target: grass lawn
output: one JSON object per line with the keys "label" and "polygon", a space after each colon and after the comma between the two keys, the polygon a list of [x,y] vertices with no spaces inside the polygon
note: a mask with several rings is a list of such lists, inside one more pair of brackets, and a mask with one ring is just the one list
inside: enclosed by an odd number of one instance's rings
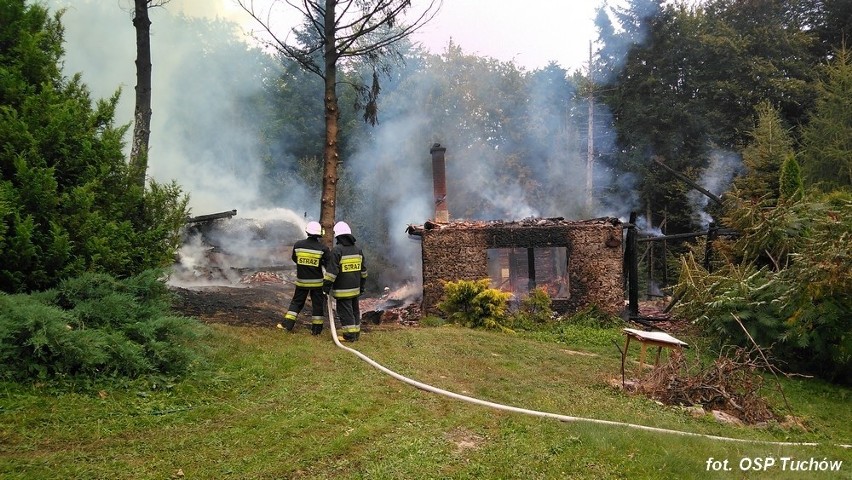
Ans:
{"label": "grass lawn", "polygon": [[[611,388],[610,379],[620,378],[620,356],[612,341],[623,342],[619,329],[569,332],[554,337],[513,335],[451,327],[382,329],[363,334],[356,348],[384,366],[423,383],[468,396],[532,410],[761,442],[815,442],[816,446],[779,445],[724,441],[580,421],[568,422],[494,409],[423,391],[392,378],[333,344],[328,332],[313,338],[303,329],[294,335],[268,328],[215,326],[203,341],[210,360],[192,376],[175,383],[148,380],[122,383],[47,385],[0,383],[0,478],[7,479],[148,479],[189,478],[196,479],[363,478],[386,479],[451,478],[455,479],[648,478],[852,478],[852,449],[840,447],[852,443],[852,390],[811,379],[783,379],[783,388],[794,412],[805,428],[729,426]],[[784,406],[769,379],[765,391],[779,410]],[[820,471],[829,462],[842,462],[839,471]]]}

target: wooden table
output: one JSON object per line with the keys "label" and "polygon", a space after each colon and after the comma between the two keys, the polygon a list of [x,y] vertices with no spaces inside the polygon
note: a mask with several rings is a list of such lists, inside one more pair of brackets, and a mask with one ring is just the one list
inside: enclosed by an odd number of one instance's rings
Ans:
{"label": "wooden table", "polygon": [[624,355],[627,355],[628,350],[631,339],[634,339],[640,342],[640,370],[644,367],[646,349],[649,345],[658,347],[655,363],[655,366],[659,364],[662,348],[681,349],[688,346],[688,344],[664,332],[650,332],[628,328],[623,329],[626,336],[626,342],[624,351]]}

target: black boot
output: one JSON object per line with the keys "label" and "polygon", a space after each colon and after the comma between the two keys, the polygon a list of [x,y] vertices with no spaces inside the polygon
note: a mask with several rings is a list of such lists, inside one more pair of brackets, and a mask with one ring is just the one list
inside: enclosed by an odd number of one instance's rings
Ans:
{"label": "black boot", "polygon": [[295,320],[285,318],[283,322],[284,327],[288,332],[292,332],[295,326]]}
{"label": "black boot", "polygon": [[321,334],[323,329],[323,325],[321,324],[312,324],[311,327],[311,331],[312,335],[319,335]]}

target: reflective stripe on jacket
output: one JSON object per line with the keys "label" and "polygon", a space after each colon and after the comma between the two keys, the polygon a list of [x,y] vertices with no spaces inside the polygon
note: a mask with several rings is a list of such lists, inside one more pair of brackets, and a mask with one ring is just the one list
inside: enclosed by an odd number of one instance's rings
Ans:
{"label": "reflective stripe on jacket", "polygon": [[357,297],[367,276],[366,263],[361,249],[354,244],[354,238],[350,241],[340,239],[337,245],[331,250],[330,259],[326,267],[325,282],[332,284],[331,295],[336,298],[346,298]]}
{"label": "reflective stripe on jacket", "polygon": [[297,273],[296,286],[306,288],[321,288],[323,284],[323,268],[329,259],[330,252],[328,248],[320,241],[318,236],[309,236],[308,238],[297,242],[294,246],[291,258],[296,263],[297,269]]}

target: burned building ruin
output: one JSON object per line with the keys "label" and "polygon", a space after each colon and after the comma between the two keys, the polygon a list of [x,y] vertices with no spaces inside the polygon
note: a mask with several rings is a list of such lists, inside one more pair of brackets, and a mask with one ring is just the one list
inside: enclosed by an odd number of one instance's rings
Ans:
{"label": "burned building ruin", "polygon": [[423,289],[422,308],[424,312],[437,313],[437,304],[442,300],[445,282],[489,278],[493,287],[512,293],[517,300],[525,297],[535,288],[543,289],[550,296],[552,309],[559,313],[571,313],[593,305],[611,314],[620,314],[624,307],[622,238],[623,226],[620,220],[608,217],[570,222],[562,218],[531,218],[519,221],[450,221],[447,213],[446,190],[444,183],[444,156],[446,149],[436,144],[431,148],[436,211],[434,220],[421,225],[409,225],[407,233],[421,239]]}
{"label": "burned building ruin", "polygon": [[490,279],[492,286],[511,293],[519,300],[536,288],[542,288],[551,297],[551,308],[560,313],[575,312],[587,306],[594,305],[612,314],[619,314],[623,308],[622,251],[622,223],[616,218],[607,218],[579,221],[567,221],[561,218],[549,218],[507,222],[454,222],[443,224],[428,222],[422,226],[409,226],[408,233],[422,239],[423,312],[434,312],[443,296],[443,284],[448,281]]}

